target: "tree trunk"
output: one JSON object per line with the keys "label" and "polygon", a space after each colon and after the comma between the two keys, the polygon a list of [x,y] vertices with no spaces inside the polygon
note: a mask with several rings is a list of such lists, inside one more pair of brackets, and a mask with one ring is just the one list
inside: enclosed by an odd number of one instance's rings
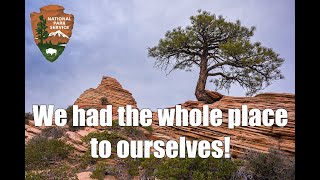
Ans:
{"label": "tree trunk", "polygon": [[199,76],[195,92],[195,95],[198,101],[205,101],[207,103],[211,103],[216,102],[211,97],[206,94],[205,90],[206,82],[208,77],[207,72],[207,59],[203,57],[200,63],[200,69]]}

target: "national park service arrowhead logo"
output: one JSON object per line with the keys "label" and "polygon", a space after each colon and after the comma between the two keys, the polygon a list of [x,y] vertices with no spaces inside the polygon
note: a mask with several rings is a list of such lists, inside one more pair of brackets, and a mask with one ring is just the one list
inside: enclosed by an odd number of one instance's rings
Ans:
{"label": "national park service arrowhead logo", "polygon": [[44,56],[48,61],[53,62],[61,55],[64,50],[67,43],[68,43],[71,36],[74,22],[74,17],[72,14],[68,14],[64,13],[64,7],[57,5],[48,5],[40,8],[40,13],[34,12],[30,14],[32,29],[35,41],[40,50]]}

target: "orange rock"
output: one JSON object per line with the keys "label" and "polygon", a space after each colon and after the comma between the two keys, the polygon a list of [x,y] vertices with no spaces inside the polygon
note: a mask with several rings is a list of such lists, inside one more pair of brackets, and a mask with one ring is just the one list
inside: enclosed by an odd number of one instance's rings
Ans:
{"label": "orange rock", "polygon": [[[161,139],[165,138],[170,139],[177,139],[181,136],[184,136],[190,139],[203,139],[211,141],[218,139],[221,140],[225,137],[231,137],[231,153],[235,156],[240,155],[249,150],[253,150],[267,153],[269,148],[274,147],[279,149],[293,156],[295,153],[295,94],[267,93],[264,94],[260,94],[254,97],[239,97],[225,96],[218,101],[209,105],[209,109],[218,108],[222,110],[223,114],[223,122],[221,126],[217,127],[211,127],[213,126],[205,127],[202,126],[198,127],[159,127],[157,119],[157,114],[153,113],[153,126],[154,128],[153,135]],[[244,104],[248,105],[248,109],[255,108],[262,110],[269,108],[274,110],[282,108],[286,109],[288,113],[288,122],[286,126],[282,127],[275,126],[267,127],[263,126],[257,127],[238,127],[235,129],[228,129],[228,109],[235,108],[240,108]],[[184,108],[188,109],[197,108],[202,109],[204,102],[188,101],[180,105]]]}
{"label": "orange rock", "polygon": [[90,178],[90,175],[93,173],[89,171],[84,171],[86,172],[81,172],[77,174],[77,178],[80,180],[92,180],[92,178]]}
{"label": "orange rock", "polygon": [[[262,152],[268,152],[268,149],[274,147],[279,149],[292,156],[295,154],[295,95],[286,93],[264,93],[251,97],[244,97],[222,96],[220,100],[208,105],[210,109],[219,108],[223,113],[223,122],[221,126],[217,127],[210,126],[206,127],[201,126],[197,127],[179,127],[175,126],[171,127],[160,127],[158,124],[158,117],[156,112],[153,112],[153,122],[152,127],[154,131],[150,134],[146,134],[148,139],[153,140],[160,139],[166,141],[171,139],[178,140],[180,136],[184,136],[189,139],[209,140],[207,141],[219,140],[223,141],[224,137],[231,137],[231,153],[234,157],[242,155],[248,150],[252,150]],[[116,79],[109,77],[103,77],[101,82],[97,88],[92,88],[87,90],[76,100],[74,104],[79,105],[79,108],[94,108],[98,109],[105,108],[107,104],[113,105],[113,112],[117,112],[117,107],[122,106],[131,105],[137,109],[137,104],[131,93],[123,88]],[[240,108],[244,104],[248,105],[248,109],[255,108],[262,110],[269,108],[274,110],[282,108],[287,110],[288,114],[288,123],[283,127],[275,126],[267,127],[263,126],[257,127],[239,127],[232,129],[228,129],[228,109],[235,108]],[[32,120],[26,127],[26,140],[40,132],[40,128],[33,125]],[[201,110],[205,103],[197,101],[187,101],[181,104],[183,108],[189,109],[196,108]],[[85,129],[75,132],[80,136],[84,136],[90,132],[99,130],[97,128],[87,127]],[[69,138],[68,141],[78,146],[78,151],[83,151],[82,147],[86,145],[74,143],[76,138]],[[115,120],[118,115],[114,115]]]}
{"label": "orange rock", "polygon": [[80,109],[81,108],[95,108],[99,110],[103,108],[106,108],[106,105],[112,105],[113,107],[113,115],[116,116],[117,114],[117,110],[119,106],[125,107],[127,105],[132,105],[132,108],[137,108],[137,104],[131,93],[127,90],[124,89],[116,79],[110,77],[104,76],[102,79],[101,83],[99,85],[96,89],[91,88],[87,90],[82,94],[80,96],[75,102],[74,105],[78,105]]}
{"label": "orange rock", "polygon": [[206,94],[210,96],[214,101],[219,101],[223,96],[223,95],[215,91],[213,91],[205,90]]}

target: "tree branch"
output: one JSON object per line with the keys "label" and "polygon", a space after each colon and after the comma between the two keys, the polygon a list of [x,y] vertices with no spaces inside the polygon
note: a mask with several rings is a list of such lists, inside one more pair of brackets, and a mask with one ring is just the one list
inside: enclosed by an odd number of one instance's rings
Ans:
{"label": "tree branch", "polygon": [[226,61],[218,63],[217,63],[211,66],[207,69],[207,73],[208,73],[212,70],[218,67],[225,65],[230,65],[230,62]]}
{"label": "tree branch", "polygon": [[208,76],[218,76],[219,75],[227,79],[228,80],[232,79],[236,79],[236,77],[228,76],[221,72],[218,72],[214,73],[208,73]]}

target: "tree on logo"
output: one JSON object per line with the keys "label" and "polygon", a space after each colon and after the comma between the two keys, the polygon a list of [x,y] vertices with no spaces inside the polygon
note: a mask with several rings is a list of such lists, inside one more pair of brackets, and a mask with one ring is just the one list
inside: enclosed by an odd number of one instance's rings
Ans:
{"label": "tree on logo", "polygon": [[37,37],[40,41],[41,46],[43,44],[43,40],[48,38],[48,34],[49,35],[47,31],[46,30],[48,26],[46,26],[46,20],[43,16],[42,14],[39,18],[40,20],[41,21],[37,23],[37,27],[36,31],[37,33]]}

